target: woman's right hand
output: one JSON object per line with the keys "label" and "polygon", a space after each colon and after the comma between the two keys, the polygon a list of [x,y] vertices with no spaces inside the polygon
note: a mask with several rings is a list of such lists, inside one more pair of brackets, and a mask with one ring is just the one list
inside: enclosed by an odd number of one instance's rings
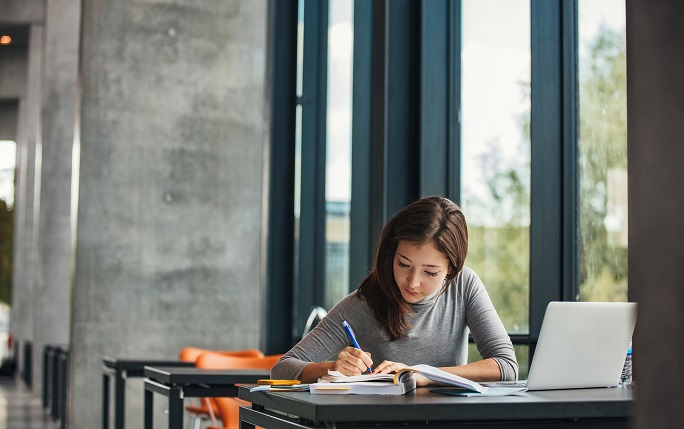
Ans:
{"label": "woman's right hand", "polygon": [[339,353],[337,359],[334,364],[332,369],[348,376],[357,375],[367,372],[368,368],[371,368],[373,364],[370,354],[354,347],[348,346]]}

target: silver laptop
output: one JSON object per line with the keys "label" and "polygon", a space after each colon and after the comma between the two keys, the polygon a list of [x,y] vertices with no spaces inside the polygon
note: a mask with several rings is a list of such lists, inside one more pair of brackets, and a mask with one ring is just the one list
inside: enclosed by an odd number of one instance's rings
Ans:
{"label": "silver laptop", "polygon": [[[637,303],[551,302],[547,307],[526,383],[527,390],[540,390],[606,387],[616,386],[619,381],[631,338],[635,327],[637,315]],[[516,386],[511,382],[482,383],[491,386]]]}

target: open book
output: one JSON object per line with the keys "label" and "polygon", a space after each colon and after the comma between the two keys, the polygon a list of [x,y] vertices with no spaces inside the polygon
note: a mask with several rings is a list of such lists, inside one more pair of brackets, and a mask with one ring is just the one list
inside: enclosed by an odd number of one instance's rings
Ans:
{"label": "open book", "polygon": [[329,371],[330,375],[322,377],[318,382],[309,385],[311,394],[362,394],[385,395],[402,395],[416,388],[416,382],[411,371],[405,371],[395,374],[369,374],[358,376],[347,377],[335,371]]}
{"label": "open book", "polygon": [[409,368],[405,368],[393,374],[364,374],[356,376],[347,376],[335,371],[329,371],[329,374],[323,377],[316,383],[310,385],[310,391],[314,394],[365,394],[402,395],[416,388],[414,373],[418,373],[433,381],[446,385],[459,387],[473,392],[484,393],[489,389],[475,382],[428,365],[421,364]]}

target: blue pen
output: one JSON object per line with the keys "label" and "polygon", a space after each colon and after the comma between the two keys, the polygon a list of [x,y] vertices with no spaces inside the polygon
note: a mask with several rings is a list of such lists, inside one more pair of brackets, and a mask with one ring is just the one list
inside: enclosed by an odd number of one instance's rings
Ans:
{"label": "blue pen", "polygon": [[[342,322],[343,326],[349,337],[354,347],[360,350],[361,350],[361,348],[358,343],[356,339],[355,335],[350,325],[344,320]],[[372,369],[369,367],[367,370],[368,374],[372,372]]]}

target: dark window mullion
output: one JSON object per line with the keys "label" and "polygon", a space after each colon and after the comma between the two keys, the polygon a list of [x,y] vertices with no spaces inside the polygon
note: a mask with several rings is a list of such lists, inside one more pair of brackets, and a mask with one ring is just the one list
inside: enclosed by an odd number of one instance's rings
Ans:
{"label": "dark window mullion", "polygon": [[421,5],[420,64],[420,167],[419,190],[421,196],[442,195],[458,202],[460,198],[460,129],[459,112],[460,108],[461,24],[461,1],[433,0],[424,0]]}
{"label": "dark window mullion", "polygon": [[271,3],[269,21],[271,26],[270,49],[269,82],[271,86],[271,122],[269,151],[270,163],[268,219],[266,290],[266,319],[265,352],[270,354],[283,353],[291,347],[290,335],[292,322],[293,286],[293,261],[294,187],[296,69],[297,21],[297,0],[278,0]]}
{"label": "dark window mullion", "polygon": [[377,242],[387,217],[387,161],[388,141],[387,137],[388,129],[388,121],[389,79],[388,75],[389,47],[389,17],[388,12],[389,0],[378,0],[372,2],[373,6],[372,17],[372,50],[373,54],[372,73],[372,106],[371,131],[372,135],[371,146],[371,210],[370,229],[371,235],[370,239],[373,257],[377,249]]}
{"label": "dark window mullion", "polygon": [[450,61],[448,36],[450,27],[449,2],[445,0],[430,0],[421,2],[420,49],[420,132],[420,149],[419,190],[420,196],[439,195],[446,196],[448,187],[449,156],[448,155],[450,129],[449,117],[450,89],[449,68]]}
{"label": "dark window mullion", "polygon": [[373,251],[374,247],[371,223],[372,203],[372,149],[373,133],[372,128],[373,108],[373,61],[378,61],[372,48],[373,35],[373,2],[361,1],[354,4],[353,90],[352,117],[352,186],[350,220],[350,289],[355,289],[367,275],[373,264]]}
{"label": "dark window mullion", "polygon": [[461,193],[461,122],[460,118],[461,102],[461,74],[462,28],[462,0],[453,0],[448,3],[449,28],[448,39],[449,58],[448,87],[449,100],[448,105],[448,158],[449,162],[448,175],[447,196],[455,202],[460,205]]}
{"label": "dark window mullion", "polygon": [[534,340],[538,337],[545,310],[548,302],[562,299],[563,273],[562,267],[563,253],[563,146],[563,102],[561,90],[563,82],[562,57],[562,39],[561,0],[531,0],[531,188],[530,265],[530,335]]}
{"label": "dark window mullion", "polygon": [[579,193],[578,141],[579,133],[578,68],[578,9],[577,0],[564,0],[562,4],[562,28],[563,64],[562,68],[563,78],[563,218],[563,268],[563,300],[570,301],[579,300],[579,203]]}
{"label": "dark window mullion", "polygon": [[325,300],[326,244],[326,233],[327,217],[326,194],[327,154],[327,137],[328,51],[329,11],[329,0],[315,0],[319,3],[318,18],[318,52],[317,57],[318,65],[316,123],[316,157],[315,162],[316,168],[314,180],[317,184],[315,191],[315,239],[314,248],[316,260],[313,289],[314,293],[314,299],[313,306],[323,306]]}
{"label": "dark window mullion", "polygon": [[326,145],[327,71],[328,1],[304,1],[303,83],[301,101],[302,116],[301,137],[301,182],[299,231],[298,280],[296,286],[296,295],[294,325],[294,339],[302,332],[311,307],[323,304],[325,252],[325,191]]}
{"label": "dark window mullion", "polygon": [[403,207],[419,197],[420,163],[420,123],[419,114],[420,26],[416,24],[416,17],[420,14],[419,4],[408,0],[384,0],[386,4],[386,56],[386,78],[385,155],[385,186],[384,193],[386,208],[384,223]]}

